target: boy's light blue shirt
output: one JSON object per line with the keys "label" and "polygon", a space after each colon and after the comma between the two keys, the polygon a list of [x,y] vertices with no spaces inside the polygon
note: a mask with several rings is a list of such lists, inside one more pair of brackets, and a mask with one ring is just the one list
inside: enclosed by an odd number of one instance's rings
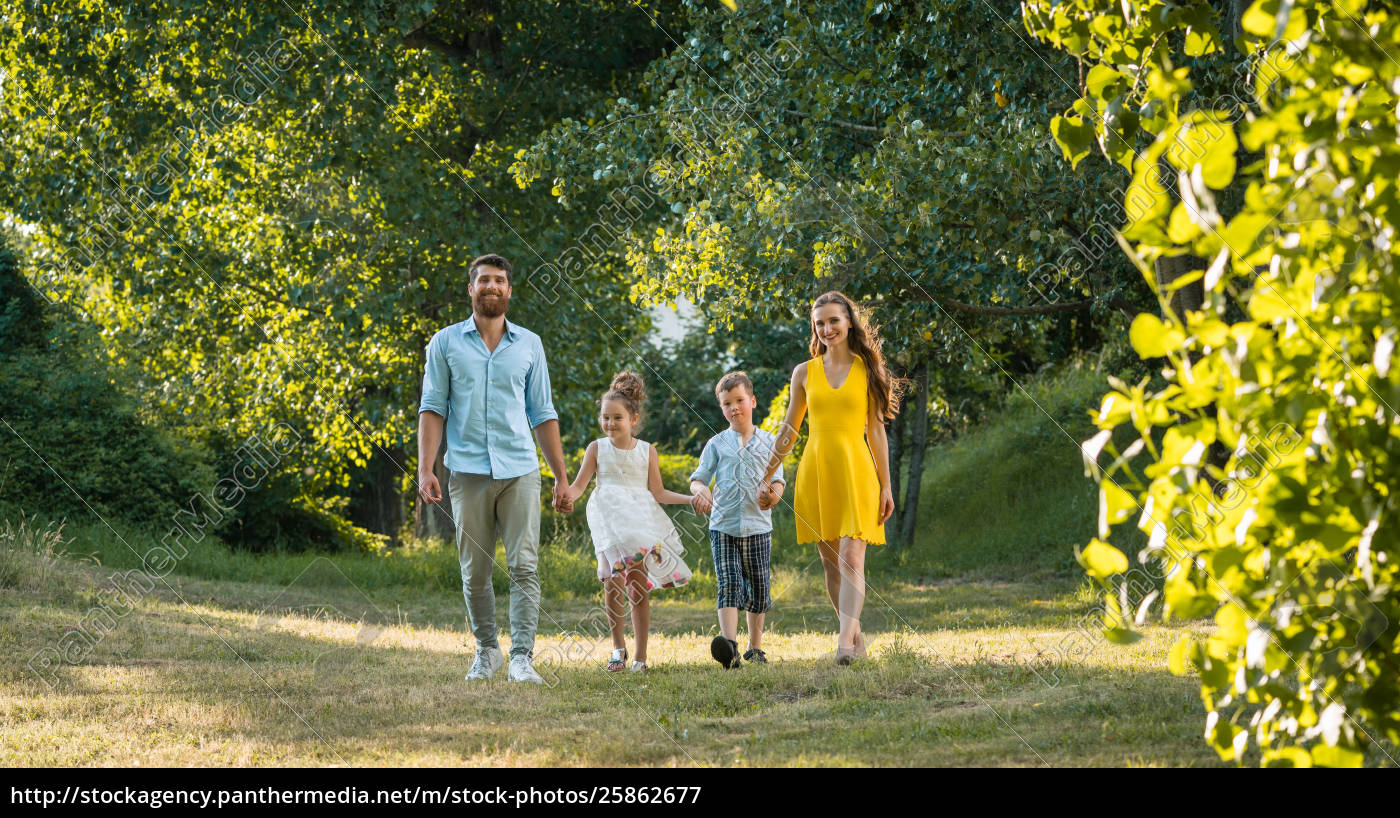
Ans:
{"label": "boy's light blue shirt", "polygon": [[[735,537],[744,537],[772,531],[771,510],[763,510],[758,505],[757,496],[761,480],[776,445],[775,435],[757,427],[747,445],[743,445],[739,433],[731,427],[712,437],[703,448],[698,467],[690,478],[709,485],[714,478],[713,498],[714,502],[710,517],[710,528]],[[786,483],[781,462],[771,481]]]}
{"label": "boy's light blue shirt", "polygon": [[431,411],[445,417],[446,467],[452,471],[508,479],[533,472],[540,467],[532,431],[539,424],[558,417],[553,405],[547,364],[541,339],[535,333],[506,321],[505,332],[494,351],[488,351],[472,317],[437,332],[428,344],[419,412]]}

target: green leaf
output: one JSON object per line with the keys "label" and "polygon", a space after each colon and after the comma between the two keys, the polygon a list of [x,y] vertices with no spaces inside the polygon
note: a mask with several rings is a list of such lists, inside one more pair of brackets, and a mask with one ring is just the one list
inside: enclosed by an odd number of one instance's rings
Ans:
{"label": "green leaf", "polygon": [[1203,180],[1208,187],[1218,190],[1223,189],[1229,185],[1234,176],[1236,168],[1235,152],[1238,148],[1238,142],[1232,125],[1220,116],[1206,112],[1196,111],[1182,121],[1176,132],[1174,140],[1168,145],[1166,156],[1170,164],[1179,169],[1189,171],[1197,164],[1201,165]]}
{"label": "green leaf", "polygon": [[1099,539],[1094,539],[1082,549],[1078,556],[1079,562],[1091,576],[1102,579],[1128,571],[1129,565],[1126,557],[1119,549]]}
{"label": "green leaf", "polygon": [[1217,752],[1221,759],[1226,761],[1237,760],[1242,754],[1247,737],[1243,729],[1219,717],[1218,712],[1211,712],[1208,718],[1208,728],[1206,737]]}
{"label": "green leaf", "polygon": [[1092,67],[1085,78],[1085,83],[1089,96],[1097,98],[1102,98],[1106,96],[1105,90],[1125,84],[1126,77],[1111,66],[1101,62]]}
{"label": "green leaf", "polygon": [[1275,768],[1310,768],[1314,765],[1308,751],[1299,747],[1284,747],[1267,751],[1262,754],[1261,762],[1264,767]]}
{"label": "green leaf", "polygon": [[1130,328],[1130,341],[1133,347],[1143,359],[1147,359],[1166,356],[1170,352],[1178,350],[1184,342],[1186,337],[1184,332],[1174,326],[1166,324],[1156,316],[1149,313],[1142,313],[1135,317]]}
{"label": "green leaf", "polygon": [[1178,202],[1171,212],[1168,230],[1168,236],[1172,243],[1180,245],[1189,244],[1202,233],[1202,228],[1193,220],[1185,202]]}
{"label": "green leaf", "polygon": [[1164,590],[1164,599],[1167,613],[1172,617],[1183,620],[1196,619],[1211,614],[1220,604],[1211,594],[1200,592],[1188,581],[1173,578],[1166,583]]}
{"label": "green leaf", "polygon": [[1139,508],[1133,496],[1110,479],[1106,478],[1100,483],[1100,537],[1108,536],[1107,527],[1123,522],[1133,515]]}
{"label": "green leaf", "polygon": [[1167,216],[1171,209],[1171,199],[1161,180],[1156,158],[1138,157],[1133,178],[1124,194],[1124,208],[1127,219],[1124,236],[1134,239],[1146,238],[1138,234],[1141,229]]}
{"label": "green leaf", "polygon": [[1184,676],[1191,672],[1192,657],[1197,647],[1195,639],[1189,635],[1182,637],[1174,644],[1169,653],[1168,660],[1168,668],[1173,675]]}
{"label": "green leaf", "polygon": [[1250,297],[1248,306],[1250,316],[1259,322],[1272,323],[1281,319],[1295,316],[1295,308],[1291,306],[1277,288],[1277,284],[1273,285],[1263,283],[1253,291]]}
{"label": "green leaf", "polygon": [[1364,754],[1360,751],[1340,746],[1332,746],[1324,744],[1316,744],[1311,749],[1311,759],[1314,765],[1321,767],[1344,768],[1359,768],[1363,766],[1364,760]]}
{"label": "green leaf", "polygon": [[1241,27],[1244,31],[1257,36],[1272,38],[1278,6],[1278,0],[1264,0],[1260,2],[1252,3],[1241,17]]}
{"label": "green leaf", "polygon": [[1186,34],[1184,49],[1187,56],[1201,56],[1222,50],[1214,31],[1196,31],[1192,30]]}
{"label": "green leaf", "polygon": [[1226,603],[1216,612],[1215,619],[1217,626],[1216,636],[1231,645],[1243,645],[1247,637],[1249,628],[1247,615],[1239,606],[1232,603]]}
{"label": "green leaf", "polygon": [[1087,157],[1095,140],[1094,128],[1078,116],[1056,116],[1051,123],[1052,134],[1061,148],[1064,156],[1070,161],[1072,167],[1077,167],[1078,163]]}

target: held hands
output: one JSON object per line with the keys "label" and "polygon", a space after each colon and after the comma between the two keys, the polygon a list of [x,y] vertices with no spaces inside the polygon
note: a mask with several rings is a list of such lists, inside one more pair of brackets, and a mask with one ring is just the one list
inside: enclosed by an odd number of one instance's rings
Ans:
{"label": "held hands", "polygon": [[560,480],[556,480],[553,491],[553,500],[552,507],[555,512],[562,513],[571,513],[573,510],[573,504],[575,497],[571,488],[568,484]]}
{"label": "held hands", "polygon": [[691,505],[697,514],[709,514],[713,507],[713,497],[708,487],[697,487],[692,483],[693,494],[691,500]]}
{"label": "held hands", "polygon": [[883,525],[893,514],[895,507],[894,501],[890,487],[884,486],[881,490],[879,523]]}
{"label": "held hands", "polygon": [[768,510],[774,507],[782,497],[785,483],[769,482],[766,486],[759,491],[757,498],[760,509],[764,510]]}

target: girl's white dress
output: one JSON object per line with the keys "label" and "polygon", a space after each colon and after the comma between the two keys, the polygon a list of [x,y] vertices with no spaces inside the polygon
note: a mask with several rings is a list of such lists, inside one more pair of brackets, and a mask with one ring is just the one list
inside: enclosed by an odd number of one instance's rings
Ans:
{"label": "girl's white dress", "polygon": [[683,561],[684,549],[679,535],[672,522],[648,488],[650,444],[639,439],[631,450],[617,449],[608,437],[597,439],[597,485],[588,499],[586,514],[597,556],[599,580],[623,573],[632,564],[645,560],[650,587],[678,587],[690,582],[692,572]]}

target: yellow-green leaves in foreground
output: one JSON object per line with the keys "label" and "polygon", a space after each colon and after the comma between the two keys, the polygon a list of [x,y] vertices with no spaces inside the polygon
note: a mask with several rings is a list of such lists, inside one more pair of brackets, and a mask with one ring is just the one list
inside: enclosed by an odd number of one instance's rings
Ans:
{"label": "yellow-green leaves in foreground", "polygon": [[[1137,354],[1163,366],[1164,384],[1116,382],[1091,416],[1101,431],[1083,445],[1087,471],[1101,482],[1099,536],[1078,554],[1086,573],[1103,588],[1107,634],[1117,641],[1157,603],[1169,618],[1214,618],[1211,636],[1179,641],[1167,657],[1174,674],[1198,673],[1207,714],[1204,737],[1224,759],[1270,766],[1359,766],[1377,738],[1400,741],[1400,519],[1393,488],[1400,484],[1400,374],[1393,365],[1400,293],[1394,242],[1400,222],[1397,103],[1400,99],[1400,17],[1363,0],[1265,0],[1250,7],[1235,38],[1214,4],[1196,0],[1167,5],[1143,0],[1026,0],[1024,21],[1030,33],[1086,61],[1085,95],[1065,115],[1083,116],[1105,156],[1134,171],[1125,196],[1120,243],[1155,287],[1153,265],[1189,254],[1188,272],[1159,287],[1160,310],[1135,317],[1128,334]],[[1129,521],[1147,537],[1136,567],[1120,550]],[[1077,159],[1089,139],[1061,125],[1054,132],[1067,156]],[[1127,133],[1113,111],[1137,111],[1137,126]],[[1200,300],[1171,299],[1187,287],[1199,289]]]}

